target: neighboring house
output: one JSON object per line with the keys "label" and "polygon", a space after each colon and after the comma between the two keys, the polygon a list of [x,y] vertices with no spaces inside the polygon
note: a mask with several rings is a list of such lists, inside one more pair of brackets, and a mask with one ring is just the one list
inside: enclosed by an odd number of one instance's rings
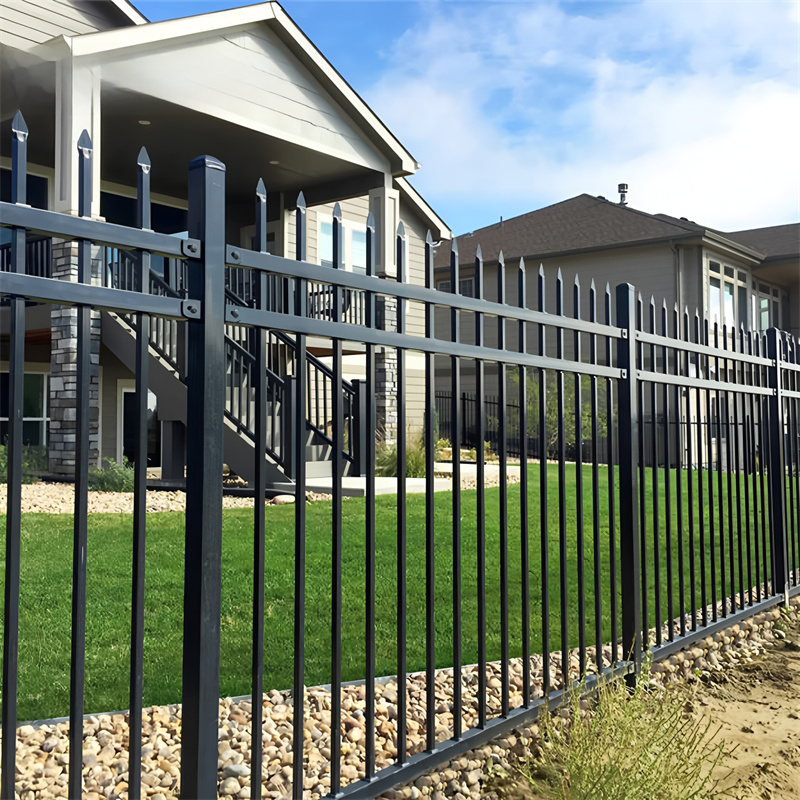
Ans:
{"label": "neighboring house", "polygon": [[[644,298],[644,327],[649,330],[649,298],[655,299],[657,328],[660,333],[662,301],[666,301],[670,327],[676,302],[682,323],[684,308],[694,317],[695,310],[721,326],[755,332],[774,326],[800,338],[800,223],[728,233],[721,232],[684,218],[648,213],[599,197],[583,194],[565,201],[458,236],[461,293],[473,294],[476,248],[481,247],[484,269],[484,297],[496,300],[498,253],[502,251],[506,266],[506,302],[517,305],[516,273],[521,256],[526,261],[527,307],[538,309],[537,280],[540,263],[545,271],[547,312],[556,313],[556,277],[559,269],[563,277],[565,315],[573,316],[573,289],[576,276],[581,282],[581,317],[589,320],[589,288],[593,279],[598,293],[598,320],[605,321],[603,302],[606,283],[611,286],[613,307],[615,285],[626,282],[634,285]],[[449,359],[439,359],[436,371],[441,420],[445,417],[452,384]],[[465,359],[460,367],[465,417],[473,413],[474,367]],[[438,247],[435,262],[437,288],[450,291],[450,247]],[[439,338],[450,338],[450,315],[441,308],[437,314],[436,331]],[[491,409],[498,391],[496,372],[487,367],[485,390]],[[474,330],[471,314],[461,314],[461,339],[469,342]],[[486,343],[493,347],[497,340],[494,319],[485,318]],[[535,330],[527,335],[530,352],[538,352]],[[507,347],[516,348],[516,338],[508,328]],[[572,335],[565,334],[565,350],[571,351]],[[548,348],[555,347],[553,332],[549,332]],[[588,353],[588,343],[584,343],[584,358]],[[448,433],[440,424],[440,434]]]}
{"label": "neighboring house", "polygon": [[[332,203],[340,201],[345,222],[347,269],[364,269],[364,223],[371,210],[376,226],[378,275],[395,277],[395,231],[402,220],[407,234],[410,280],[422,283],[422,249],[428,228],[436,240],[450,239],[450,231],[405,179],[419,168],[418,163],[275,2],[151,24],[125,0],[3,0],[0,11],[0,195],[9,199],[11,122],[20,109],[29,127],[29,204],[77,214],[77,140],[85,127],[93,140],[93,214],[120,224],[135,225],[136,161],[140,147],[146,146],[152,165],[153,228],[158,231],[185,236],[188,162],[201,153],[216,156],[226,165],[227,241],[250,247],[254,231],[253,206],[257,180],[262,177],[268,190],[268,250],[293,257],[295,202],[302,190],[308,206],[308,259],[322,263],[329,259]],[[26,314],[26,440],[32,444],[49,444],[51,471],[71,475],[74,466],[75,310],[36,305]],[[131,427],[126,422],[133,384],[132,331],[121,318],[103,313],[93,325],[98,368],[92,416],[98,460],[125,456]],[[185,402],[179,402],[176,329],[170,328],[151,376],[153,419],[151,462],[182,475],[182,427]],[[65,280],[77,280],[77,254],[73,244],[29,237],[27,271]],[[391,439],[395,433],[394,401],[397,391],[392,357],[381,353],[376,371],[380,424]],[[98,247],[93,251],[94,279],[118,284],[131,255]],[[345,349],[347,378],[364,377],[363,343]],[[180,289],[176,265],[154,258],[155,279]],[[0,308],[0,374],[7,369],[7,323]],[[309,295],[309,314],[329,314],[326,292]],[[329,342],[308,343],[323,375]],[[0,271],[7,268],[9,234],[0,227]],[[291,378],[291,343],[283,342],[281,372]],[[421,382],[421,365],[409,363],[412,384]],[[316,459],[326,449],[324,436],[317,437]],[[229,400],[240,389],[229,375]],[[421,329],[421,320],[412,315],[408,325]],[[227,458],[237,462],[235,441]],[[6,424],[0,413],[0,439]]]}
{"label": "neighboring house", "polygon": [[[555,312],[555,278],[560,268],[564,282],[564,307],[566,315],[573,315],[572,291],[576,275],[581,282],[582,314],[588,320],[588,291],[593,279],[600,294],[608,281],[613,291],[618,283],[629,282],[641,292],[646,305],[653,296],[659,310],[664,300],[671,314],[676,302],[680,310],[699,311],[713,321],[747,331],[778,327],[800,338],[800,223],[729,233],[717,231],[688,220],[661,214],[651,214],[602,198],[583,194],[556,204],[482,228],[456,238],[459,253],[461,293],[472,293],[476,250],[479,244],[483,255],[485,298],[497,298],[497,258],[502,250],[506,266],[506,301],[517,304],[517,285],[514,276],[521,257],[526,261],[528,308],[537,308],[537,276],[540,263],[544,267],[547,289],[547,311]],[[438,247],[435,262],[437,288],[450,290],[450,247]],[[442,315],[437,321],[437,335],[447,337],[449,328]],[[493,329],[487,321],[487,336]]]}

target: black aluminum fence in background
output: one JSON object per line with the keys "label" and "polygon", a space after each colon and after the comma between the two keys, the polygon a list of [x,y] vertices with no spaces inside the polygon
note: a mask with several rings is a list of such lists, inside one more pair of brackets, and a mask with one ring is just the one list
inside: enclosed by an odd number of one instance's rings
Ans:
{"label": "black aluminum fence in background", "polygon": [[[293,388],[274,423],[286,429],[283,447],[293,450],[295,495],[305,498],[307,429],[310,391],[308,337],[330,344],[330,434],[333,474],[330,528],[309,530],[305,502],[294,504],[294,647],[280,654],[292,669],[292,796],[302,800],[306,776],[304,719],[314,710],[306,699],[306,623],[318,586],[307,586],[307,560],[320,557],[317,536],[329,542],[330,641],[323,643],[330,651],[330,731],[324,788],[330,797],[370,798],[535,717],[588,671],[617,675],[638,669],[647,645],[658,659],[800,591],[800,361],[797,343],[775,329],[759,334],[718,330],[686,312],[646,309],[631,285],[589,289],[590,319],[581,318],[580,285],[572,286],[573,314],[566,314],[561,274],[555,281],[556,312],[547,311],[545,271],[536,274],[536,309],[526,308],[526,265],[498,266],[498,303],[483,300],[484,275],[480,249],[475,264],[474,298],[434,290],[433,240],[425,241],[425,287],[407,283],[406,236],[401,225],[396,236],[399,282],[375,277],[374,221],[367,220],[367,274],[342,270],[342,226],[338,207],[333,215],[333,269],[307,261],[305,206],[298,202],[296,259],[266,253],[266,194],[261,183],[255,194],[255,249],[225,246],[224,165],[206,156],[189,165],[189,240],[150,232],[149,170],[138,169],[139,229],[90,219],[92,147],[85,132],[79,143],[80,214],[77,218],[25,206],[26,130],[20,116],[14,120],[12,202],[0,204],[0,223],[12,230],[11,260],[0,293],[8,302],[10,411],[3,623],[2,798],[14,798],[20,627],[22,412],[26,302],[78,306],[74,544],[70,682],[70,753],[82,753],[85,672],[91,309],[103,309],[134,318],[137,335],[135,471],[131,600],[130,647],[129,794],[141,793],[145,577],[147,398],[150,333],[155,320],[175,320],[186,327],[187,439],[186,503],[183,612],[181,796],[212,799],[217,793],[221,594],[223,421],[226,410],[226,330],[247,330],[249,406],[256,497],[264,496],[273,398],[269,393],[270,336],[279,332],[291,342]],[[265,638],[273,619],[265,611],[266,516],[262,502],[253,511],[251,798],[261,796],[264,688],[264,659]],[[498,385],[496,451],[501,476],[509,465],[511,375],[515,377],[519,453],[529,453],[529,438],[551,443],[551,462],[520,460],[520,485],[484,489],[487,467],[482,446],[476,448],[476,490],[462,490],[459,453],[468,429],[477,443],[488,441],[486,385]],[[376,499],[376,365],[379,347],[397,354],[397,494],[389,531]],[[344,624],[344,606],[362,608],[363,752],[356,781],[343,776],[343,649],[354,646]],[[425,510],[412,523],[406,485],[408,403],[406,354],[411,351],[424,355]],[[25,274],[25,243],[28,230],[78,242],[78,284]],[[435,495],[436,356],[449,358],[450,436],[454,451],[452,492]],[[92,243],[138,253],[138,290],[91,285]],[[387,748],[377,758],[377,648],[387,635],[397,691]],[[345,438],[357,438],[367,468],[362,518],[354,531],[344,525]],[[342,378],[344,342],[365,346],[363,397],[350,432]],[[185,265],[186,296],[147,292],[151,255]],[[247,270],[253,288],[251,305],[230,303],[228,270]],[[461,374],[468,362],[476,391],[475,425],[463,427]],[[380,329],[375,307],[382,297],[397,302],[397,329]],[[343,581],[344,545],[358,547],[361,582]],[[329,313],[311,316],[307,284],[327,286]],[[411,303],[424,309],[425,336],[407,334],[404,321]],[[270,280],[291,284],[290,303],[274,307],[266,290]],[[68,768],[68,796],[82,794],[81,758],[72,758]],[[435,308],[450,311],[450,338],[435,338]],[[345,322],[349,296],[357,297],[364,324]],[[517,280],[520,306],[505,304],[505,279]],[[421,616],[425,647],[408,637],[414,615]],[[460,320],[467,314],[475,320],[475,338],[462,338]],[[450,286],[459,287],[458,253],[453,250]],[[464,618],[468,597],[478,619]],[[377,580],[393,574],[391,591]]]}

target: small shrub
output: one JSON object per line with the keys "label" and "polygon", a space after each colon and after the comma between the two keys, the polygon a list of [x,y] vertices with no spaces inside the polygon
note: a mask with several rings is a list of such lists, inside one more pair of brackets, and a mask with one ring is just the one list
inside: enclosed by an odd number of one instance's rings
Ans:
{"label": "small shrub", "polygon": [[439,438],[435,445],[435,460],[441,460],[446,449],[452,451],[452,446],[450,440],[446,438]]}
{"label": "small shrub", "polygon": [[134,492],[134,473],[131,463],[125,458],[123,465],[106,459],[104,463],[104,468],[94,468],[89,470],[89,489],[94,491],[115,492]]}
{"label": "small shrub", "polygon": [[[425,477],[425,450],[421,439],[414,442],[407,442],[406,449],[406,477],[413,478]],[[386,477],[396,477],[398,472],[398,456],[396,443],[389,445],[383,445],[376,455],[376,475]]]}
{"label": "small shrub", "polygon": [[622,681],[601,683],[593,711],[582,718],[580,690],[573,691],[569,699],[567,719],[544,714],[539,719],[543,745],[539,757],[530,764],[526,776],[537,792],[549,800],[619,800],[623,798],[640,798],[650,800],[690,800],[713,797],[712,772],[725,753],[724,742],[714,742],[717,731],[710,731],[711,724],[691,719],[685,712],[685,692],[674,686],[655,689],[649,683],[649,670],[644,670],[631,693]]}
{"label": "small shrub", "polygon": [[[27,484],[37,482],[41,474],[47,471],[48,465],[47,451],[45,446],[23,446],[22,453],[22,482]],[[8,459],[8,449],[6,445],[0,445],[0,483],[7,483]]]}

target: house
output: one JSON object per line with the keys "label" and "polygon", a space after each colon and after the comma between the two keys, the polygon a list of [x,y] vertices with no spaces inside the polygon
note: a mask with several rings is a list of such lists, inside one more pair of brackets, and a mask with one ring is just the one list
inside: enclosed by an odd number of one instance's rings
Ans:
{"label": "house", "polygon": [[[268,190],[268,250],[293,257],[296,200],[302,191],[307,205],[308,260],[324,263],[331,258],[331,213],[335,202],[342,204],[346,269],[364,269],[364,225],[369,211],[375,219],[378,275],[395,277],[395,233],[401,220],[407,236],[408,280],[422,282],[424,241],[428,229],[437,241],[451,238],[449,229],[406,180],[420,165],[276,2],[150,24],[127,0],[6,0],[0,9],[0,192],[9,199],[12,119],[20,109],[30,130],[28,198],[31,205],[77,214],[77,140],[86,127],[93,143],[93,214],[119,224],[136,225],[136,159],[142,145],[151,161],[153,227],[156,231],[186,236],[187,163],[198,154],[212,154],[226,164],[227,242],[250,247],[254,231],[253,202],[257,179],[262,178]],[[26,317],[26,440],[33,445],[48,444],[51,472],[70,475],[74,468],[75,310],[42,305],[29,308]],[[127,455],[133,381],[133,330],[121,317],[104,313],[93,322],[93,348],[98,366],[92,408],[93,441],[98,462]],[[163,326],[151,355],[152,422],[150,464],[182,477],[184,405],[179,364],[180,329],[174,323]],[[28,238],[26,269],[34,274],[77,281],[76,251],[72,243]],[[243,415],[253,401],[244,377],[230,369],[226,457],[232,465],[252,463],[246,441],[247,423],[233,412],[236,397]],[[376,373],[380,423],[389,439],[394,436],[396,387],[391,356],[380,354]],[[93,280],[120,285],[132,255],[97,247],[93,251]],[[153,258],[154,280],[163,291],[180,291],[179,265]],[[330,447],[318,409],[308,409],[319,423],[310,433],[309,457],[324,462]],[[364,346],[355,342],[344,347],[347,378],[364,377]],[[329,395],[332,385],[325,369],[330,342],[309,342],[309,352]],[[291,380],[292,340],[281,342],[277,376]],[[311,289],[309,314],[329,313],[329,292]],[[7,369],[7,326],[0,308],[0,374]],[[0,278],[8,263],[8,232],[0,230]],[[422,364],[409,363],[410,393],[422,382]],[[422,331],[422,315],[411,313],[408,329]],[[274,457],[280,456],[279,430],[274,429]]]}
{"label": "house", "polygon": [[[588,288],[593,279],[599,291],[623,282],[632,283],[648,303],[652,295],[660,309],[663,300],[671,311],[677,302],[679,309],[697,310],[719,324],[747,331],[778,327],[800,338],[800,223],[727,233],[681,218],[645,212],[586,193],[538,210],[488,226],[456,238],[459,255],[461,293],[472,293],[476,249],[480,245],[483,255],[485,298],[496,300],[498,255],[502,250],[508,276],[506,302],[517,304],[516,284],[512,274],[523,257],[529,270],[527,307],[537,308],[535,271],[542,264],[547,284],[547,311],[555,312],[555,277],[559,269],[564,279],[565,313],[572,315],[572,289],[576,276],[582,285],[582,315],[588,319]],[[450,291],[450,249],[444,245],[436,250],[435,270],[437,287]],[[442,317],[437,323],[437,335],[446,336],[447,322]]]}
{"label": "house", "polygon": [[[685,308],[693,319],[695,310],[712,322],[731,330],[761,331],[774,326],[800,338],[800,223],[726,233],[683,218],[645,212],[626,205],[624,194],[619,203],[584,194],[457,237],[460,293],[471,294],[474,290],[474,266],[478,244],[483,256],[484,297],[496,300],[498,255],[502,250],[506,266],[506,303],[518,304],[515,272],[522,257],[527,265],[527,308],[538,308],[537,275],[540,264],[544,267],[547,311],[556,313],[556,274],[562,272],[565,315],[573,316],[573,286],[577,277],[581,288],[581,317],[589,320],[589,287],[594,279],[598,293],[598,320],[605,321],[603,294],[607,282],[612,287],[612,325],[615,285],[630,282],[644,296],[644,329],[649,330],[649,301],[655,299],[657,332],[661,332],[661,308],[665,301],[671,331],[676,304],[682,321]],[[437,365],[437,391],[440,406],[440,435],[448,435],[441,422],[446,416],[452,377],[448,359],[440,359]],[[442,246],[437,250],[435,269],[437,288],[450,291],[450,247]],[[460,370],[465,416],[469,416],[475,389],[473,365],[464,361]],[[491,407],[499,390],[495,371],[488,369],[485,392]],[[436,318],[437,337],[450,338],[450,317],[442,310]],[[470,315],[461,315],[462,340],[469,342],[474,330]],[[485,323],[487,345],[496,344],[496,326],[489,318]],[[528,347],[537,353],[534,333],[528,335]],[[565,350],[571,351],[572,336],[565,336]],[[506,345],[513,349],[516,341],[509,334]],[[551,335],[547,347],[555,346]]]}

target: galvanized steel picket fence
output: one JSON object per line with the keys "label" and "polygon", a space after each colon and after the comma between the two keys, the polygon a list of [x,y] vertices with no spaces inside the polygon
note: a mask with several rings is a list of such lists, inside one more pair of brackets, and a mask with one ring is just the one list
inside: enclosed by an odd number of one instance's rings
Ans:
{"label": "galvanized steel picket fence", "polygon": [[[800,591],[800,361],[797,343],[775,329],[759,333],[723,329],[683,310],[645,306],[631,285],[589,291],[590,319],[581,319],[580,285],[573,286],[573,314],[566,315],[561,275],[556,282],[556,313],[547,312],[544,271],[536,274],[537,309],[528,308],[525,264],[507,269],[500,257],[496,302],[486,301],[480,249],[474,267],[474,298],[435,290],[431,235],[425,244],[425,287],[407,283],[406,232],[397,230],[397,281],[375,275],[375,225],[367,220],[367,269],[364,275],[343,270],[341,214],[333,211],[334,268],[308,262],[303,198],[296,209],[296,259],[266,253],[266,193],[260,181],[255,196],[256,249],[225,246],[224,164],[206,156],[189,165],[189,239],[182,240],[150,230],[149,160],[139,158],[137,229],[90,219],[92,146],[87,134],[80,139],[80,216],[72,217],[25,206],[27,128],[19,115],[14,122],[12,199],[0,204],[0,223],[13,231],[0,289],[9,317],[9,415],[2,724],[4,734],[17,727],[23,379],[26,302],[77,305],[77,437],[70,684],[70,751],[81,752],[84,692],[89,436],[90,316],[92,309],[111,310],[135,318],[137,416],[130,631],[119,635],[130,642],[130,797],[140,796],[143,667],[147,397],[150,329],[166,320],[184,321],[188,392],[181,793],[186,798],[216,797],[220,636],[223,428],[226,382],[226,325],[248,330],[254,388],[255,494],[264,496],[268,425],[269,337],[274,330],[292,338],[294,387],[279,424],[292,426],[282,441],[291,450],[297,498],[306,497],[305,451],[309,409],[308,336],[330,341],[333,482],[331,576],[331,731],[342,728],[342,603],[364,603],[365,707],[374,710],[376,697],[376,483],[376,349],[396,350],[398,386],[406,386],[408,351],[423,353],[425,368],[425,540],[426,700],[425,751],[408,754],[407,567],[406,461],[409,413],[404,390],[397,397],[396,630],[397,715],[395,764],[377,771],[374,715],[366,713],[364,778],[342,787],[340,735],[331,738],[330,797],[373,797],[534,717],[544,705],[560,703],[563,691],[551,689],[550,642],[556,644],[565,685],[579,677],[568,670],[575,643],[582,674],[594,649],[597,671],[620,675],[639,668],[646,642],[658,659]],[[462,613],[461,381],[468,368],[474,372],[477,442],[485,442],[487,377],[496,377],[498,408],[509,408],[509,374],[515,373],[518,452],[526,453],[528,436],[548,441],[548,406],[555,403],[555,464],[521,462],[516,553],[510,550],[509,487],[499,485],[500,711],[492,714],[487,699],[486,464],[482,446],[476,451],[477,645],[476,727],[464,728]],[[364,598],[342,596],[342,476],[355,439],[366,467]],[[452,728],[449,738],[436,737],[435,542],[448,538],[452,579]],[[451,438],[454,457],[451,524],[443,531],[435,525],[436,355],[450,358]],[[295,507],[294,720],[303,720],[306,521],[306,504]],[[254,503],[252,688],[254,699],[263,694],[265,505]],[[26,236],[32,235],[78,241],[79,283],[68,283],[28,273]],[[91,285],[91,248],[97,244],[133,253],[127,289]],[[342,379],[344,340],[365,343],[365,405],[357,421],[351,418]],[[150,292],[150,254],[165,256],[186,267],[186,296]],[[534,690],[531,669],[523,669],[521,696],[512,698],[509,663],[514,655],[531,665],[533,632],[542,637],[542,691]],[[15,736],[3,735],[1,797],[14,798]],[[232,303],[226,293],[226,269],[249,275],[250,306]],[[261,775],[262,703],[253,702],[251,775]],[[501,475],[509,463],[507,414],[498,414],[497,446]],[[397,303],[397,330],[378,328],[377,299]],[[406,333],[406,314],[413,305],[424,310],[425,336]],[[69,797],[81,796],[81,759],[70,761]],[[509,608],[520,606],[519,651],[512,653]],[[304,759],[294,758],[293,797],[303,798]],[[449,339],[436,338],[436,308],[450,314]],[[465,342],[460,325],[465,314],[475,319],[475,336]],[[519,303],[506,304],[506,281],[513,271]],[[309,315],[309,295],[325,298],[325,314]],[[508,565],[519,558],[522,585],[512,588]],[[449,285],[459,287],[459,257],[454,247]],[[575,463],[567,463],[568,426],[574,425]],[[293,752],[303,753],[303,725],[294,726]],[[567,607],[577,598],[577,632],[570,630]],[[577,576],[568,575],[568,549],[578,551]],[[557,552],[550,553],[551,512],[556,521]],[[576,508],[568,508],[568,482],[574,480]],[[253,780],[250,797],[260,797],[261,781]],[[542,605],[537,619],[530,610],[537,597]],[[601,654],[613,642],[611,664]],[[558,602],[551,604],[551,571]],[[270,300],[280,282],[281,303]],[[588,437],[580,421],[589,414]],[[599,567],[607,552],[608,575]]]}

